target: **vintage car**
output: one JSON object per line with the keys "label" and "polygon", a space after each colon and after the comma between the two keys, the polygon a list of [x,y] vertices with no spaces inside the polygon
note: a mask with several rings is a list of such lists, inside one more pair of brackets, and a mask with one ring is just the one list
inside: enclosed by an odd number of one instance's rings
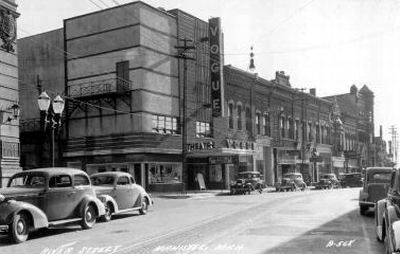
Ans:
{"label": "vintage car", "polygon": [[341,174],[339,178],[340,183],[343,188],[350,187],[361,187],[363,182],[362,181],[362,174],[360,173],[343,173],[345,174]]}
{"label": "vintage car", "polygon": [[240,194],[250,194],[252,190],[251,184],[250,183],[246,183],[245,179],[237,179],[237,180],[232,183],[231,182],[230,189],[230,193],[231,195]]}
{"label": "vintage car", "polygon": [[253,187],[255,189],[261,189],[266,187],[265,183],[260,172],[256,171],[245,171],[239,173],[239,179],[245,179],[246,181],[246,183],[250,183]]}
{"label": "vintage car", "polygon": [[103,172],[92,174],[90,177],[98,198],[103,202],[106,211],[104,216],[102,216],[102,220],[107,221],[111,220],[112,215],[126,212],[137,211],[142,215],[146,214],[149,206],[153,205],[153,201],[149,194],[145,191],[143,187],[137,184],[134,179],[129,173],[121,172]]}
{"label": "vintage car", "polygon": [[294,172],[292,173],[288,173],[284,174],[281,181],[277,181],[275,185],[276,190],[277,192],[282,191],[290,191],[288,190],[294,191],[299,189],[303,191],[307,188],[307,186],[303,179],[302,173],[298,173]]}
{"label": "vintage car", "polygon": [[259,193],[262,193],[262,190],[261,185],[256,186],[259,188],[255,189],[253,186],[251,182],[249,182],[245,179],[238,179],[230,185],[230,193],[231,195],[240,194],[251,194],[252,191],[257,190],[258,190]]}
{"label": "vintage car", "polygon": [[95,223],[97,218],[105,214],[104,206],[97,198],[94,190],[91,185],[88,175],[82,170],[67,168],[40,168],[24,171],[16,174],[11,177],[8,183],[8,188],[0,189],[0,230],[9,233],[13,240],[17,243],[27,240],[29,233],[34,230],[75,222],[80,223],[83,229],[90,229]]}
{"label": "vintage car", "polygon": [[393,173],[393,168],[387,167],[367,167],[364,174],[363,186],[361,190],[360,189],[359,200],[360,214],[363,216],[370,207],[375,207],[375,203],[379,200],[385,198],[387,194],[391,179],[392,171]]}
{"label": "vintage car", "polygon": [[394,169],[391,174],[391,179],[387,197],[378,201],[375,208],[375,215],[376,237],[379,242],[385,242],[386,252],[384,253],[400,253],[400,218],[399,214],[400,206],[400,173],[399,169]]}
{"label": "vintage car", "polygon": [[321,174],[319,178],[319,180],[315,185],[315,189],[327,189],[340,188],[341,186],[340,181],[339,181],[334,173],[330,173],[326,174]]}

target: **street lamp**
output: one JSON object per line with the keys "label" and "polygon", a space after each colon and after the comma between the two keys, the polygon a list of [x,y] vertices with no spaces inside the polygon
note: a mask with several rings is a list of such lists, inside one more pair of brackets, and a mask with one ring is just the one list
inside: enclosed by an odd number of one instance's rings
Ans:
{"label": "street lamp", "polygon": [[[40,111],[44,113],[44,131],[45,131],[47,127],[51,128],[52,132],[52,167],[55,167],[54,142],[54,130],[59,127],[60,127],[61,123],[61,116],[64,109],[65,103],[61,96],[59,95],[56,96],[51,103],[51,99],[49,95],[44,91],[40,95],[38,99],[38,104]],[[49,122],[50,124],[48,127]]]}

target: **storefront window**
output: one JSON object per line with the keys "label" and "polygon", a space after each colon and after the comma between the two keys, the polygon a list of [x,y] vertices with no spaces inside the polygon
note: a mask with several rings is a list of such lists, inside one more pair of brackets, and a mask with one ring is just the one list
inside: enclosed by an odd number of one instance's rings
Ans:
{"label": "storefront window", "polygon": [[113,164],[111,163],[109,164],[89,164],[87,165],[87,169],[86,171],[89,175],[100,172],[113,171],[117,171],[128,172],[128,165],[124,163],[116,164],[118,163]]}
{"label": "storefront window", "polygon": [[149,179],[148,179],[150,184],[169,183],[181,183],[182,181],[182,168],[181,164],[165,163],[149,163],[149,173],[148,175]]}
{"label": "storefront window", "polygon": [[211,165],[210,169],[209,180],[211,182],[221,182],[223,181],[222,170],[221,164],[217,164],[215,165]]}

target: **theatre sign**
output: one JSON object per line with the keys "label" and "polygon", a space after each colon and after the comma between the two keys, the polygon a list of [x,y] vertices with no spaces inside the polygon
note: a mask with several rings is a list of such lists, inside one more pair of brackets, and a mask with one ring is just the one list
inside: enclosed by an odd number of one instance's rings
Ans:
{"label": "theatre sign", "polygon": [[209,36],[210,58],[210,71],[211,89],[212,113],[213,117],[219,117],[223,116],[223,100],[224,96],[223,85],[223,66],[222,51],[221,47],[222,43],[221,29],[221,25],[220,18],[210,18],[209,21]]}

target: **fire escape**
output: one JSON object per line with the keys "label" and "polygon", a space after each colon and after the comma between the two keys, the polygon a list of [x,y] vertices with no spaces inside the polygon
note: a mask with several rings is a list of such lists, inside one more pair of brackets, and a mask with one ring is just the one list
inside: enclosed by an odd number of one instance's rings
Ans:
{"label": "fire escape", "polygon": [[68,86],[68,94],[69,98],[67,101],[67,121],[71,119],[71,117],[77,110],[81,110],[87,117],[87,114],[89,107],[94,107],[98,109],[101,115],[102,110],[107,108],[111,109],[116,113],[120,110],[118,107],[120,101],[127,105],[130,112],[132,107],[131,99],[132,81],[118,77],[114,78],[76,83]]}

